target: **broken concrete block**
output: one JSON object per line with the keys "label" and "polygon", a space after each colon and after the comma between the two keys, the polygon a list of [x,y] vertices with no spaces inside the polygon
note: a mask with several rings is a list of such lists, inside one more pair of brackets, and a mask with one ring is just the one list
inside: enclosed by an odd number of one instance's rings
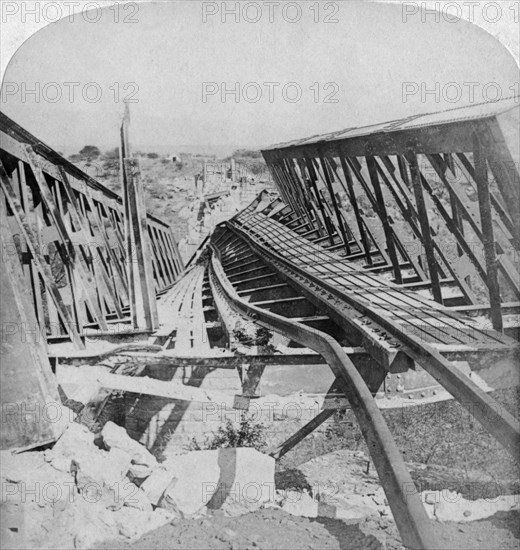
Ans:
{"label": "broken concrete block", "polygon": [[165,510],[158,509],[153,512],[143,512],[134,508],[125,507],[115,512],[114,513],[119,534],[129,539],[134,540],[139,538],[149,531],[154,530],[172,521],[176,516]]}
{"label": "broken concrete block", "polygon": [[153,510],[152,504],[142,489],[138,488],[135,484],[131,483],[127,485],[128,490],[125,497],[123,505],[128,507],[135,508],[142,511],[147,512],[152,512]]}
{"label": "broken concrete block", "polygon": [[54,459],[73,458],[79,454],[80,454],[82,449],[88,449],[94,446],[94,441],[95,435],[85,426],[74,422],[68,424],[67,428],[62,435],[56,442],[51,451],[46,452],[46,458],[52,463]]}
{"label": "broken concrete block", "polygon": [[335,518],[336,519],[361,521],[370,516],[379,518],[379,515],[374,505],[370,506],[362,503],[368,503],[368,499],[364,500],[360,498],[351,501],[339,499],[333,504],[318,500],[312,496],[305,490],[301,492],[294,490],[292,491],[284,491],[282,509],[292,515],[314,518],[319,517]]}
{"label": "broken concrete block", "polygon": [[93,446],[89,454],[83,453],[81,457],[77,457],[72,461],[76,476],[76,484],[80,492],[88,502],[97,502],[102,501],[107,508],[120,508],[123,504],[125,496],[129,493],[127,485],[133,485],[126,477],[131,461],[131,455],[120,449],[113,449],[109,452],[102,451]]}
{"label": "broken concrete block", "polygon": [[123,427],[119,426],[113,422],[109,421],[104,426],[101,432],[103,440],[108,449],[115,447],[125,450],[131,454],[140,450],[142,446],[135,440],[131,438]]}
{"label": "broken concrete block", "polygon": [[161,465],[152,472],[150,476],[146,478],[144,482],[140,486],[150,501],[155,506],[157,506],[166,489],[170,484],[174,476],[170,471]]}
{"label": "broken concrete block", "polygon": [[132,455],[121,449],[114,448],[107,452],[99,449],[94,443],[95,435],[82,425],[73,423],[69,425],[67,429],[51,450],[45,453],[45,457],[50,463],[53,468],[61,472],[71,473],[75,476],[77,488],[91,502],[102,501],[108,506],[122,507],[119,486],[123,481],[127,482],[126,476],[131,464]]}
{"label": "broken concrete block", "polygon": [[219,463],[221,467],[221,477],[218,484],[218,489],[208,504],[208,508],[219,508],[229,515],[240,515],[257,509],[267,504],[273,503],[275,498],[275,488],[274,479],[275,459],[251,448],[241,448],[233,449],[219,449]]}
{"label": "broken concrete block", "polygon": [[274,459],[251,448],[224,448],[224,449],[205,451],[196,451],[171,458],[162,465],[172,476],[170,484],[165,490],[159,506],[188,516],[194,514],[206,506],[210,509],[220,509],[229,515],[240,515],[257,509],[267,503],[273,502],[275,497],[274,474]]}
{"label": "broken concrete block", "polygon": [[377,512],[371,507],[367,506],[350,505],[345,507],[334,507],[335,511],[334,517],[338,519],[347,520],[351,520],[362,521],[367,518],[372,516],[378,518]]}
{"label": "broken concrete block", "polygon": [[1,451],[0,456],[0,479],[2,483],[4,500],[9,500],[12,496],[19,500],[26,487],[39,487],[35,484],[46,483],[45,490],[37,491],[35,495],[29,494],[28,497],[31,501],[33,497],[41,499],[52,500],[57,493],[56,499],[65,498],[68,492],[67,483],[71,482],[72,478],[68,470],[64,471],[59,471],[46,461],[44,453],[35,451],[13,454],[9,451]]}
{"label": "broken concrete block", "polygon": [[157,462],[155,458],[145,449],[146,453],[139,451],[141,452],[134,453],[132,457],[131,466],[129,472],[129,476],[133,479],[142,480],[148,477],[157,466]]}
{"label": "broken concrete block", "polygon": [[201,509],[200,498],[194,495],[192,500],[180,497],[179,495],[180,491],[175,487],[178,483],[178,478],[174,477],[164,491],[158,505],[163,509],[181,516],[182,517],[194,514]]}
{"label": "broken concrete block", "polygon": [[129,469],[128,474],[129,479],[138,483],[143,480],[150,476],[153,471],[153,469],[147,466],[143,465],[139,465],[131,464]]}
{"label": "broken concrete block", "polygon": [[319,504],[318,501],[311,497],[306,491],[301,492],[291,491],[284,495],[285,499],[282,506],[283,510],[292,515],[313,518],[318,517],[318,508]]}
{"label": "broken concrete block", "polygon": [[459,493],[446,490],[440,491],[430,491],[422,493],[422,500],[426,505],[425,507],[430,517],[442,522],[464,522],[480,520],[492,516],[498,512],[516,510],[520,510],[520,504],[519,495],[504,495],[498,496],[492,499],[480,499],[472,501],[466,499]]}
{"label": "broken concrete block", "polygon": [[117,448],[123,450],[132,456],[132,464],[137,466],[130,473],[137,478],[142,479],[150,475],[151,471],[157,466],[157,461],[153,455],[141,444],[137,441],[131,438],[127,433],[125,429],[109,421],[104,426],[101,433],[105,446],[109,449]]}
{"label": "broken concrete block", "polygon": [[[68,501],[66,506],[51,510],[51,515],[47,522],[43,524],[36,545],[28,546],[28,548],[72,548],[85,549],[94,547],[103,541],[112,539],[118,534],[115,525],[109,525],[106,520],[108,515],[104,506],[100,503],[86,501],[80,496],[76,495],[74,499]],[[35,524],[39,524],[39,518],[34,515]]]}
{"label": "broken concrete block", "polygon": [[98,543],[102,541],[102,539],[97,531],[90,525],[81,528],[79,532],[74,536],[74,549],[79,550],[87,550],[93,547]]}

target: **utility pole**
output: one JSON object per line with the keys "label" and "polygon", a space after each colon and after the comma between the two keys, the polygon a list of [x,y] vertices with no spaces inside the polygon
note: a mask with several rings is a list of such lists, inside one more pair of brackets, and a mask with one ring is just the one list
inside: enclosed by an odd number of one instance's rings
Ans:
{"label": "utility pole", "polygon": [[129,142],[130,115],[128,102],[126,105],[120,133],[121,142],[120,151],[121,179],[124,203],[125,249],[130,305],[133,328],[152,331],[159,327],[151,257],[151,249],[148,231],[142,184],[140,178],[138,160],[131,157]]}

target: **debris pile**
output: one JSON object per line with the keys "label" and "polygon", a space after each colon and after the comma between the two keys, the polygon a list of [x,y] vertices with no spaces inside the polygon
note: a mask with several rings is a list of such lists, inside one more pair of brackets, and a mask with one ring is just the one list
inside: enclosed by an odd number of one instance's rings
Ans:
{"label": "debris pile", "polygon": [[[392,513],[373,464],[362,451],[341,450],[320,456],[300,465],[297,469],[289,471],[290,479],[277,479],[277,490],[278,502],[284,511],[294,515],[309,517],[321,517],[360,521],[372,517],[376,519],[393,519]],[[501,494],[501,491],[509,491],[507,483],[499,484],[495,479],[484,482],[480,479],[460,480],[460,487],[487,485],[491,489],[484,498],[467,499],[458,491],[445,488],[441,477],[435,484],[438,488],[421,490],[422,483],[416,481],[415,486],[407,489],[409,493],[420,490],[421,499],[430,518],[440,523],[456,522],[461,523],[476,521],[491,517],[502,512],[520,511],[520,494]],[[426,465],[409,464],[412,470],[427,469]],[[452,476],[448,475],[447,487],[451,485],[450,480]],[[280,490],[285,487],[293,489]]]}
{"label": "debris pile", "polygon": [[94,434],[81,424],[71,423],[51,449],[18,454],[2,451],[2,516],[6,518],[2,526],[2,539],[8,548],[89,548],[101,541],[118,538],[135,540],[147,532],[176,519],[204,515],[208,509],[220,509],[225,515],[237,516],[275,503],[274,459],[251,448],[232,448],[209,451],[197,451],[170,457],[162,464],[142,445],[128,436],[125,430],[112,422],[107,422],[99,434]]}
{"label": "debris pile", "polygon": [[[193,520],[209,521],[208,516],[235,517],[273,512],[281,517],[325,518],[350,525],[370,523],[383,532],[393,525],[393,516],[373,465],[363,452],[342,450],[315,458],[291,470],[278,472],[275,485],[275,460],[252,448],[224,448],[194,451],[170,456],[161,463],[140,443],[129,437],[124,428],[108,421],[97,435],[81,424],[71,423],[51,449],[14,454],[2,451],[2,539],[5,548],[91,548],[108,541],[133,541],[167,524],[190,525]],[[470,501],[455,492],[428,490],[420,494],[429,515],[439,523],[466,522],[492,516],[499,511],[519,510],[518,494]]]}
{"label": "debris pile", "polygon": [[424,491],[421,496],[428,514],[431,518],[441,522],[455,521],[456,522],[469,522],[479,520],[490,517],[500,512],[508,512],[514,510],[520,510],[520,502],[519,495],[498,495],[495,497],[480,499],[473,501],[465,499],[462,494],[454,491],[445,490],[443,491]]}

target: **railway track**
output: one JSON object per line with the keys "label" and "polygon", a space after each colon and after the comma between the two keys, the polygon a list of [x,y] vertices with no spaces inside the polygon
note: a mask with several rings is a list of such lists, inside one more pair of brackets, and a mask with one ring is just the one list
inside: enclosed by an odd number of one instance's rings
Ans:
{"label": "railway track", "polygon": [[[390,281],[357,268],[335,252],[333,243],[326,248],[298,233],[290,225],[298,229],[298,221],[289,216],[278,200],[267,200],[262,194],[249,207],[217,229],[210,243],[212,256],[208,264],[210,286],[214,296],[218,296],[238,314],[322,355],[337,378],[329,392],[341,391],[346,395],[359,422],[386,493],[405,545],[411,548],[436,548],[435,538],[420,499],[403,494],[403,489],[411,480],[373,397],[389,373],[405,372],[418,364],[428,372],[517,458],[520,448],[520,423],[447,359],[456,357],[478,365],[492,357],[511,357],[518,353],[518,343],[501,333],[480,327],[469,317],[452,311],[410,290],[401,289]],[[324,410],[284,443],[270,452],[278,459],[331,416],[334,411]],[[362,345],[371,359],[359,362],[350,358],[342,347]],[[410,330],[420,322],[419,330]]]}
{"label": "railway track", "polygon": [[[262,192],[248,207],[216,228],[185,270],[169,227],[144,211],[137,164],[128,150],[127,118],[121,128],[123,199],[94,180],[8,118],[1,114],[0,186],[2,193],[2,246],[9,254],[2,271],[2,289],[10,304],[1,316],[14,374],[1,394],[3,403],[15,398],[24,405],[38,395],[43,402],[58,398],[57,383],[47,358],[62,362],[66,343],[70,361],[85,365],[107,357],[128,364],[129,372],[154,372],[155,380],[145,382],[114,371],[105,376],[107,388],[141,396],[182,401],[179,420],[192,403],[207,402],[212,395],[200,386],[208,372],[218,369],[238,369],[243,395],[225,397],[234,407],[247,410],[267,365],[329,364],[335,379],[327,395],[345,396],[358,420],[405,545],[410,548],[439,548],[418,493],[407,490],[414,485],[375,400],[382,387],[403,397],[430,398],[437,390],[416,385],[408,392],[405,384],[426,374],[472,414],[516,459],[520,450],[520,423],[488,394],[479,377],[501,361],[519,361],[520,344],[509,335],[518,332],[518,322],[508,323],[520,304],[503,299],[520,299],[520,279],[515,259],[520,246],[519,186],[508,129],[520,115],[517,103],[510,98],[499,105],[485,105],[310,138],[269,148],[263,152],[280,194]],[[53,442],[58,436],[57,427],[43,423],[27,438],[21,423],[12,423],[1,434],[7,447],[29,447]],[[330,417],[339,406],[324,409],[279,446],[269,452],[279,459]],[[239,343],[265,341],[270,333],[283,343],[284,354],[244,352]],[[100,339],[131,340],[131,344],[104,352],[88,350],[85,335],[92,328]],[[442,245],[446,233],[453,238],[457,253],[451,258]],[[489,304],[478,303],[474,281],[487,291]],[[436,189],[423,174],[424,166],[431,168],[438,178]],[[193,370],[187,381],[173,380],[179,368]],[[455,177],[458,169],[463,175],[465,192],[476,200],[465,198]],[[477,255],[466,239],[472,234],[484,252]],[[34,331],[19,339],[20,320]],[[123,329],[117,335],[109,330],[113,325]],[[490,313],[490,323],[481,316]]]}

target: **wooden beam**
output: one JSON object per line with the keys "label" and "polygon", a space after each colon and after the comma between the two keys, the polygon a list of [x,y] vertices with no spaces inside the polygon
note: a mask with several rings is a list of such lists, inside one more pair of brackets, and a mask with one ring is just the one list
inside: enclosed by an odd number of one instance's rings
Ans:
{"label": "wooden beam", "polygon": [[0,287],[1,303],[0,312],[2,339],[2,367],[0,371],[0,402],[2,409],[2,421],[0,425],[0,450],[12,449],[23,450],[51,443],[59,437],[66,426],[64,422],[57,422],[52,416],[61,405],[56,381],[47,358],[43,334],[44,328],[38,323],[29,299],[30,291],[25,282],[17,252],[12,248],[13,242],[8,222],[5,201],[0,197],[0,243],[2,252],[0,262]]}
{"label": "wooden beam", "polygon": [[[453,196],[460,208],[460,212],[468,223],[478,239],[483,245],[484,237],[480,225],[480,219],[478,207],[462,195],[460,191],[460,186],[454,177],[450,177],[448,173],[444,173],[438,162],[432,164],[442,182],[453,192]],[[518,298],[520,296],[520,288],[518,272],[505,255],[498,258],[498,267],[501,273],[508,282]],[[469,173],[467,177],[471,178]],[[437,157],[433,154],[432,157]]]}
{"label": "wooden beam", "polygon": [[501,309],[500,287],[498,281],[498,270],[496,250],[493,228],[493,221],[491,211],[490,197],[486,153],[476,132],[474,135],[474,147],[475,177],[477,185],[481,226],[483,236],[484,252],[487,270],[487,281],[491,310],[491,319],[493,324],[493,328],[501,332],[503,329],[503,323]]}
{"label": "wooden beam", "polygon": [[396,249],[394,239],[394,234],[389,221],[385,205],[385,200],[383,196],[374,157],[367,155],[366,158],[366,162],[375,196],[376,202],[376,209],[382,222],[386,240],[387,248],[392,264],[394,272],[394,277],[397,284],[402,284],[402,278]]}
{"label": "wooden beam", "polygon": [[158,315],[153,284],[149,237],[147,231],[147,224],[142,185],[139,177],[137,162],[129,157],[128,127],[129,121],[127,108],[121,128],[121,145],[122,175],[125,201],[125,219],[126,257],[131,309],[134,328],[152,330],[158,327]]}
{"label": "wooden beam", "polygon": [[426,256],[429,270],[429,274],[432,285],[432,292],[435,301],[442,304],[443,302],[438,270],[438,266],[434,251],[430,225],[429,223],[427,210],[425,204],[421,179],[417,158],[415,151],[411,150],[407,156],[410,166],[413,187],[422,235],[422,241],[425,248]]}
{"label": "wooden beam", "polygon": [[336,200],[328,167],[324,159],[321,155],[320,160],[322,169],[327,187],[333,206],[338,226],[343,242],[347,255],[351,254],[351,250],[349,244],[349,239],[346,233],[344,223]]}
{"label": "wooden beam", "polygon": [[2,162],[0,160],[0,181],[3,192],[20,228],[21,232],[27,243],[32,256],[32,260],[39,271],[46,287],[52,297],[52,300],[70,338],[79,349],[84,349],[84,344],[79,334],[76,321],[70,314],[54,281],[54,278],[49,265],[43,255],[37,239],[34,235],[30,224],[16,194],[13,189],[10,180]]}
{"label": "wooden beam", "polygon": [[89,368],[60,365],[56,368],[58,381],[73,379],[75,383],[97,383],[101,388],[132,393],[142,395],[148,395],[191,402],[208,403],[216,403],[220,406],[224,405],[228,408],[233,408],[234,396],[228,392],[208,390],[187,385],[177,381],[166,381],[140,376],[135,377],[110,373],[107,368],[105,373],[101,367]]}
{"label": "wooden beam", "polygon": [[[268,454],[277,460],[286,454],[306,437],[331,417],[338,410],[338,406],[334,408],[326,408],[281,444],[267,451]],[[356,366],[362,375],[369,389],[374,396],[376,394],[384,380],[387,372],[371,360],[370,364],[365,363],[357,364],[353,361]],[[341,392],[344,386],[343,380],[338,376],[328,391],[326,398],[333,398],[335,394]]]}

